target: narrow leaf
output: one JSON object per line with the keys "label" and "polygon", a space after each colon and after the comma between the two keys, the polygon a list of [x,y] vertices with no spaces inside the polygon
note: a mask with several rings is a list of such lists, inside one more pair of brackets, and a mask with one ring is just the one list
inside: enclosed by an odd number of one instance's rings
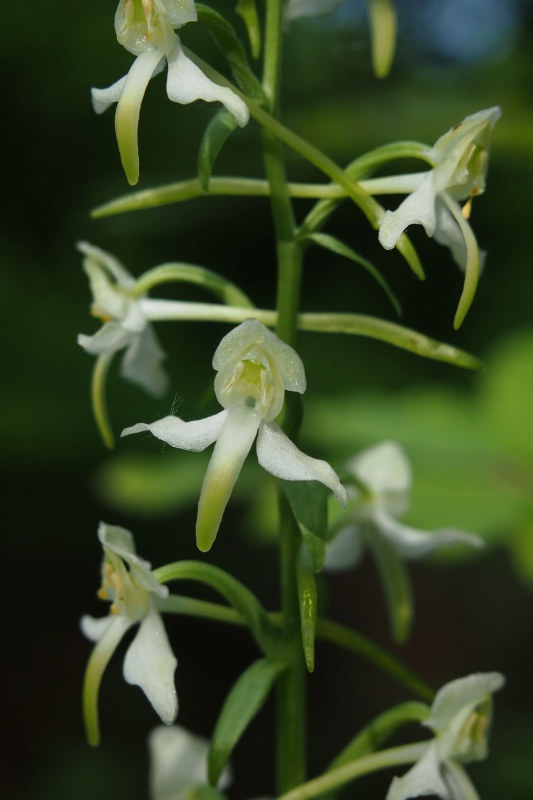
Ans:
{"label": "narrow leaf", "polygon": [[297,585],[300,609],[301,630],[304,655],[307,668],[311,674],[314,670],[314,649],[317,614],[317,586],[312,564],[306,546],[302,543],[297,561],[296,569]]}
{"label": "narrow leaf", "polygon": [[198,171],[201,188],[206,193],[209,188],[209,183],[215,162],[224,144],[234,130],[238,127],[235,118],[225,108],[221,108],[215,115],[210,122],[205,131],[200,144],[198,159]]}
{"label": "narrow leaf", "polygon": [[401,316],[401,307],[399,302],[386,281],[376,267],[369,261],[360,255],[347,245],[335,237],[324,233],[313,233],[305,238],[334,253],[350,260],[366,269],[378,283],[386,293],[397,314]]}
{"label": "narrow leaf", "polygon": [[206,25],[215,43],[227,60],[237,83],[247,95],[260,100],[264,94],[260,83],[250,68],[244,48],[231,24],[226,19],[213,9],[197,2],[196,6],[198,20]]}
{"label": "narrow leaf", "polygon": [[328,537],[327,514],[327,505],[328,489],[317,481],[281,481],[282,487],[291,507],[292,512],[297,522],[308,552],[314,570],[319,571],[323,565]]}
{"label": "narrow leaf", "polygon": [[273,663],[265,659],[260,659],[253,664],[240,676],[227,697],[215,727],[208,756],[208,778],[211,785],[216,786],[224,768],[233,750],[252,720],[263,706],[274,683],[279,674],[285,669],[285,665],[281,663]]}
{"label": "narrow leaf", "polygon": [[258,59],[261,51],[261,33],[259,19],[255,0],[239,0],[235,9],[236,13],[241,17],[246,27],[253,59]]}

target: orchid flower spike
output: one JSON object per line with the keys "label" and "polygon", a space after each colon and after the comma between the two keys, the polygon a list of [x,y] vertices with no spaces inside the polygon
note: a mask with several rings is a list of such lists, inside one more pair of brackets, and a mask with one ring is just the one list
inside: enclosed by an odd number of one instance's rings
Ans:
{"label": "orchid flower spike", "polygon": [[413,613],[409,577],[402,561],[421,558],[442,548],[463,544],[479,548],[484,544],[477,536],[457,530],[445,528],[432,532],[419,530],[401,523],[397,518],[404,514],[409,505],[412,477],[410,464],[402,448],[396,442],[384,442],[361,452],[346,465],[346,472],[353,476],[355,485],[348,488],[353,499],[346,512],[337,521],[335,527],[336,533],[330,542],[326,553],[325,568],[334,571],[346,570],[356,565],[367,546],[375,558],[387,597],[393,634],[398,641],[404,641],[409,634]]}
{"label": "orchid flower spike", "polygon": [[158,583],[151,571],[151,565],[137,556],[132,534],[123,528],[102,523],[99,527],[98,535],[104,551],[102,570],[102,585],[98,593],[99,598],[112,601],[109,615],[98,619],[88,616],[81,618],[81,629],[85,636],[96,643],[87,666],[84,684],[84,716],[89,742],[94,745],[99,744],[98,694],[102,676],[111,657],[128,629],[136,624],[141,625],[127,651],[123,667],[123,674],[126,681],[141,688],[164,723],[170,726],[176,718],[178,707],[174,678],[177,661],[171,649],[157,606],[157,598],[168,597],[168,588]]}
{"label": "orchid flower spike", "polygon": [[[385,249],[393,249],[401,235],[410,224],[422,224],[428,236],[434,236],[438,243],[448,246],[455,261],[465,273],[464,287],[455,318],[455,328],[461,324],[474,297],[480,271],[480,252],[474,235],[467,221],[470,214],[472,199],[484,191],[491,131],[501,114],[499,107],[492,107],[469,116],[441,137],[427,153],[428,161],[434,166],[428,171],[407,176],[394,176],[389,179],[376,179],[383,185],[384,191],[391,191],[396,187],[401,194],[407,185],[408,196],[395,211],[385,211],[379,231],[379,241]],[[466,201],[462,208],[459,201]]]}
{"label": "orchid flower spike", "polygon": [[122,164],[130,185],[136,184],[139,178],[138,125],[141,104],[149,81],[168,64],[167,93],[170,100],[182,104],[188,104],[200,99],[208,102],[220,101],[234,117],[239,126],[244,127],[250,118],[245,102],[228,88],[219,85],[210,80],[183,51],[179,37],[173,32],[187,23],[197,21],[197,14],[193,0],[120,0],[115,16],[115,29],[118,42],[137,57],[128,74],[106,89],[92,89],[92,101],[96,113],[102,113],[113,103],[118,102],[115,121],[116,133]]}
{"label": "orchid flower spike", "polygon": [[429,718],[421,723],[435,733],[435,737],[426,747],[419,761],[401,778],[394,777],[385,800],[406,800],[420,796],[435,795],[444,800],[478,800],[478,795],[461,764],[486,759],[492,704],[492,694],[503,687],[505,679],[499,672],[474,674],[451,682],[440,689],[434,700]]}
{"label": "orchid flower spike", "polygon": [[326,462],[306,456],[291,442],[274,420],[283,407],[285,390],[305,393],[306,385],[304,367],[296,352],[255,319],[249,319],[234,329],[222,339],[213,357],[213,366],[217,373],[215,380],[215,393],[224,410],[210,417],[188,422],[174,416],[168,416],[151,424],[140,423],[124,430],[122,436],[147,431],[174,447],[194,451],[202,451],[212,443],[217,442],[204,479],[199,503],[196,529],[197,545],[201,551],[208,551],[214,542],[228,501],[245,459],[257,435],[257,454],[260,465],[276,477],[288,480],[318,480],[331,489],[342,504],[347,502],[347,493],[333,469]]}

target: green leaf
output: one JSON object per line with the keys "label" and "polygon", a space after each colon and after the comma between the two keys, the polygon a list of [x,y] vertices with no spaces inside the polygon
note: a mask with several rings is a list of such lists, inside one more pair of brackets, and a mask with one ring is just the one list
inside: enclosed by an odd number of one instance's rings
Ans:
{"label": "green leaf", "polygon": [[215,115],[207,127],[201,141],[198,158],[198,170],[201,188],[204,192],[208,192],[210,179],[215,162],[224,144],[234,130],[238,127],[235,118],[225,108],[221,108]]}
{"label": "green leaf", "polygon": [[297,561],[296,570],[297,583],[300,611],[302,642],[305,660],[307,668],[311,674],[314,670],[314,649],[317,615],[317,586],[312,564],[306,546],[302,543]]}
{"label": "green leaf", "polygon": [[373,264],[337,238],[328,234],[317,232],[306,236],[304,240],[310,240],[316,244],[334,253],[350,260],[358,264],[368,271],[386,293],[397,314],[401,316],[401,307],[396,297],[390,288],[387,282]]}
{"label": "green leaf", "polygon": [[240,676],[227,697],[215,727],[208,757],[208,778],[211,785],[216,786],[230,755],[252,720],[263,706],[276,679],[285,668],[283,663],[273,663],[265,659],[260,659],[254,663]]}
{"label": "green leaf", "polygon": [[235,9],[236,13],[241,17],[246,27],[253,58],[258,60],[261,50],[261,33],[259,19],[255,0],[239,0]]}
{"label": "green leaf", "polygon": [[366,538],[366,542],[375,559],[386,599],[390,625],[393,638],[400,643],[405,642],[411,631],[413,616],[413,606],[410,579],[407,569],[403,561],[388,541],[376,531],[369,529]]}
{"label": "green leaf", "polygon": [[320,483],[316,481],[281,481],[281,485],[288,500],[306,546],[314,570],[319,571],[323,565],[328,537],[327,514],[327,506],[328,490]]}
{"label": "green leaf", "polygon": [[233,27],[226,19],[213,9],[197,2],[196,6],[198,20],[206,25],[215,43],[227,60],[236,81],[246,94],[261,101],[263,95],[262,86],[250,68],[244,48]]}

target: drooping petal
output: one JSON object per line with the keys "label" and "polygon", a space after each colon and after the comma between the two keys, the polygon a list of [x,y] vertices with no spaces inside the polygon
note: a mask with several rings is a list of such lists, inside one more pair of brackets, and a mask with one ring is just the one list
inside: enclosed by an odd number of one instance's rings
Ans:
{"label": "drooping petal", "polygon": [[130,531],[119,526],[111,525],[101,522],[98,531],[98,537],[105,551],[113,553],[127,563],[137,583],[145,589],[161,597],[167,597],[169,592],[168,587],[159,583],[152,574],[150,562],[137,555],[134,539]]}
{"label": "drooping petal", "polygon": [[[153,730],[148,739],[150,755],[150,800],[184,800],[187,788],[195,784],[205,785],[207,781],[207,763],[209,743],[206,739],[192,734],[181,726],[164,727],[160,726]],[[231,770],[226,766],[218,784],[218,789],[224,789],[231,783]]]}
{"label": "drooping petal", "polygon": [[162,620],[159,614],[155,609],[151,609],[142,621],[138,633],[127,651],[124,662],[123,672],[125,680],[132,685],[138,685],[144,692],[163,722],[167,724],[172,724],[176,717],[178,708],[177,696],[174,681],[174,673],[177,665],[177,661],[170,646]]}
{"label": "drooping petal", "polygon": [[99,618],[95,618],[85,614],[80,621],[80,628],[85,637],[91,641],[98,642],[105,634],[107,630],[113,623],[115,618],[113,615],[109,615]]}
{"label": "drooping petal", "polygon": [[441,767],[443,778],[449,789],[451,797],[455,800],[481,800],[480,797],[463,767],[455,761],[449,760],[443,763]]}
{"label": "drooping petal", "polygon": [[148,84],[161,60],[161,53],[157,48],[146,50],[136,58],[127,76],[118,102],[115,120],[116,135],[123,167],[129,183],[134,186],[139,180],[138,125],[141,104]]}
{"label": "drooping petal", "polygon": [[260,465],[269,472],[277,477],[287,480],[317,480],[329,488],[335,495],[341,504],[345,506],[348,500],[348,494],[332,467],[325,461],[313,458],[301,452],[296,446],[283,432],[277,424],[273,422],[267,423],[263,422],[260,426],[257,443],[257,454]]}
{"label": "drooping petal", "polygon": [[244,127],[249,122],[249,111],[244,101],[228,88],[219,85],[210,80],[184,53],[178,35],[172,51],[167,55],[168,63],[167,94],[170,100],[182,104],[188,104],[200,99],[209,102],[220,101],[233,116],[240,127]]}
{"label": "drooping petal", "polygon": [[149,431],[157,438],[176,448],[197,452],[202,451],[216,440],[219,435],[229,411],[224,411],[203,419],[186,422],[178,417],[170,415],[151,424],[139,423],[127,428],[122,431],[121,436],[125,436],[145,431]]}
{"label": "drooping petal", "polygon": [[210,549],[216,537],[224,511],[245,459],[252,445],[261,422],[261,417],[251,409],[236,406],[228,412],[214,449],[203,483],[199,502],[196,529],[197,546],[203,553]]}
{"label": "drooping petal", "polygon": [[89,336],[81,334],[77,337],[77,343],[88,352],[95,355],[108,354],[116,352],[130,345],[134,335],[127,331],[117,322],[107,322],[93,336]]}
{"label": "drooping petal", "polygon": [[[106,630],[94,648],[89,659],[86,669],[83,690],[83,705],[85,726],[88,740],[91,745],[97,746],[100,740],[98,714],[98,695],[102,676],[111,657],[126,632],[134,622],[125,617],[119,615],[112,617],[112,624],[108,625]],[[87,627],[87,619],[84,624],[87,631],[91,631],[91,626]]]}
{"label": "drooping petal", "polygon": [[394,777],[385,800],[407,800],[421,796],[436,795],[443,800],[456,800],[450,794],[440,772],[440,763],[434,742],[431,742],[420,760],[401,778]]}
{"label": "drooping petal", "polygon": [[103,89],[95,88],[91,88],[91,97],[94,111],[98,114],[102,114],[114,103],[118,102],[120,98],[128,76],[125,75],[109,87]]}
{"label": "drooping petal", "polygon": [[[118,285],[125,289],[131,289],[135,283],[135,280],[118,259],[110,253],[85,241],[81,241],[76,244],[78,250],[84,254],[87,262],[92,263],[109,273],[114,278]],[[122,79],[125,81],[127,76]]]}
{"label": "drooping petal", "polygon": [[414,559],[422,557],[440,548],[463,544],[478,548],[484,547],[484,543],[480,538],[472,534],[453,529],[442,529],[432,532],[422,531],[400,523],[385,511],[377,508],[372,515],[376,526],[379,530],[391,543],[399,554],[405,559]]}
{"label": "drooping petal", "polygon": [[151,326],[147,325],[141,334],[135,337],[132,341],[122,360],[121,373],[123,377],[140,386],[153,395],[160,396],[166,391],[168,384],[168,378],[162,364],[166,357],[165,353],[162,349]]}
{"label": "drooping petal", "polygon": [[435,230],[436,224],[435,205],[436,191],[434,183],[434,171],[430,170],[425,176],[416,190],[407,197],[395,211],[386,210],[380,226],[378,239],[385,249],[392,249],[396,244],[400,236],[410,224],[422,224],[428,236],[432,236]]}

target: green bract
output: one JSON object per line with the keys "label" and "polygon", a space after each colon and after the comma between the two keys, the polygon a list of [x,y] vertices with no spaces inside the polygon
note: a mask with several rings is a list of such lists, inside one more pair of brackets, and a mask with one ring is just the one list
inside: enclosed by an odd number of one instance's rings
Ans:
{"label": "green bract", "polygon": [[124,430],[122,436],[148,430],[155,436],[174,447],[199,452],[217,441],[203,484],[199,504],[196,531],[199,550],[208,551],[213,544],[226,506],[247,454],[257,435],[257,454],[260,465],[275,476],[288,480],[318,480],[332,490],[341,503],[346,504],[347,494],[334,471],[326,462],[309,457],[296,447],[273,420],[282,409],[285,390],[303,393],[306,388],[304,367],[296,352],[255,319],[248,319],[223,338],[213,357],[213,367],[218,373],[215,380],[215,393],[225,411],[203,419],[186,422],[175,416],[168,416],[151,424],[139,423]]}
{"label": "green bract", "polygon": [[162,621],[154,600],[168,596],[168,588],[159,584],[152,574],[150,564],[137,556],[132,534],[123,528],[100,523],[98,535],[104,550],[102,570],[102,585],[98,593],[100,599],[112,601],[109,616],[97,619],[85,615],[81,621],[82,632],[96,644],[87,666],[84,688],[84,711],[88,738],[91,744],[99,744],[98,712],[97,705],[100,682],[108,662],[127,630],[136,623],[141,623],[138,632],[126,653],[123,670],[124,678],[128,683],[140,686],[164,723],[171,724],[177,715],[178,706],[173,674],[178,663],[168,641]]}
{"label": "green bract", "polygon": [[115,121],[117,140],[124,170],[131,185],[136,184],[139,178],[138,127],[140,108],[148,82],[168,64],[167,93],[170,100],[182,104],[188,104],[200,99],[210,102],[220,100],[241,127],[247,124],[249,116],[246,104],[232,91],[211,81],[184,53],[180,40],[174,30],[191,21],[196,21],[197,15],[193,0],[121,0],[115,16],[115,27],[119,43],[137,56],[128,74],[106,89],[92,89],[93,107],[97,113],[103,113],[113,102],[118,102]]}

